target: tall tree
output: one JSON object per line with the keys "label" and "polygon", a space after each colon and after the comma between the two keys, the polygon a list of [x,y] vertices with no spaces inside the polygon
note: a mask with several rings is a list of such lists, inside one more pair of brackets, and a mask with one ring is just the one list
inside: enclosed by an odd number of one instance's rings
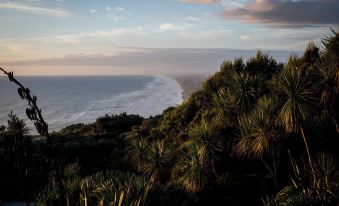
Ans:
{"label": "tall tree", "polygon": [[316,106],[317,100],[315,96],[315,91],[314,86],[310,77],[309,73],[304,71],[297,67],[292,66],[292,63],[291,66],[286,67],[276,78],[274,82],[276,90],[275,89],[275,94],[277,97],[279,106],[277,116],[278,123],[284,128],[287,133],[296,133],[300,132],[305,146],[308,158],[309,163],[311,168],[313,168],[311,153],[309,145],[308,140],[305,135],[304,127],[306,122],[310,116]]}
{"label": "tall tree", "polygon": [[[275,107],[275,102],[273,98],[269,97],[264,97],[258,100],[258,105],[248,114],[244,115],[240,118],[238,127],[240,134],[240,138],[234,147],[234,151],[238,156],[248,158],[258,158],[261,160],[271,176],[274,178],[275,184],[277,187],[276,173],[277,175],[277,158],[279,151],[277,150],[279,141],[279,128],[275,126],[274,121],[275,117],[274,113]],[[269,166],[269,165],[264,159],[264,155],[271,156],[273,160],[273,166]]]}

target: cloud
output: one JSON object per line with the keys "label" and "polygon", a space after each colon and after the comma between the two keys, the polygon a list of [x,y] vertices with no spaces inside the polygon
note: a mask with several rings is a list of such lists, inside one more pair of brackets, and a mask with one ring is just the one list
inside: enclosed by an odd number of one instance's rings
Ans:
{"label": "cloud", "polygon": [[114,21],[124,21],[126,19],[125,16],[119,15],[106,14],[108,15],[106,16]]}
{"label": "cloud", "polygon": [[180,2],[191,3],[206,4],[216,4],[220,3],[221,0],[179,0]]}
{"label": "cloud", "polygon": [[45,38],[49,44],[55,42],[60,43],[77,43],[81,40],[79,39],[90,38],[103,38],[116,37],[129,36],[133,36],[144,35],[145,33],[142,27],[137,27],[139,28],[133,28],[129,29],[125,28],[119,28],[107,30],[100,30],[93,32],[79,34],[67,35],[62,35],[56,36],[49,38]]}
{"label": "cloud", "polygon": [[115,8],[117,10],[115,11],[121,12],[125,12],[126,11],[125,8],[124,8],[120,6]]}
{"label": "cloud", "polygon": [[146,33],[141,26],[136,28],[119,28],[104,30],[99,30],[92,32],[88,32],[76,34],[62,35],[58,35],[47,37],[39,37],[23,39],[0,39],[0,44],[1,46],[8,45],[35,45],[33,44],[42,45],[46,45],[64,43],[80,43],[82,42],[80,41],[85,39],[87,41],[90,39],[106,38],[115,37],[138,36],[147,34]]}
{"label": "cloud", "polygon": [[70,12],[63,10],[59,8],[50,8],[39,5],[34,5],[17,2],[3,2],[5,3],[0,3],[0,10],[14,10],[19,12],[23,12],[32,14],[49,16],[54,17],[64,18],[68,17],[72,15]]}
{"label": "cloud", "polygon": [[183,31],[187,30],[185,28],[172,23],[164,23],[159,25],[159,30],[162,31]]}
{"label": "cloud", "polygon": [[109,12],[126,12],[126,9],[125,8],[120,6],[114,7],[106,6],[105,9]]}
{"label": "cloud", "polygon": [[90,9],[89,12],[93,14],[98,12],[98,10],[96,9]]}
{"label": "cloud", "polygon": [[147,34],[142,27],[138,27],[134,28],[118,28],[73,34],[26,38],[18,38],[0,39],[0,58],[0,62],[5,61],[32,59],[43,58],[48,58],[71,53],[92,52],[103,52],[110,51],[113,46],[121,46],[128,42],[136,42],[138,39],[143,38]]}
{"label": "cloud", "polygon": [[239,20],[248,23],[257,23],[271,26],[292,27],[317,26],[330,25],[339,24],[339,0],[257,0],[253,3],[245,3],[242,7],[230,8],[220,14],[226,19]]}
{"label": "cloud", "polygon": [[187,16],[185,19],[189,21],[193,21],[197,22],[201,20],[200,19],[196,17],[192,16]]}
{"label": "cloud", "polygon": [[249,35],[241,35],[240,38],[241,40],[246,41],[253,40],[253,36]]}
{"label": "cloud", "polygon": [[125,20],[127,16],[131,15],[125,8],[120,6],[116,7],[114,7],[106,6],[105,8],[107,12],[106,15],[109,18],[115,21],[121,21]]}

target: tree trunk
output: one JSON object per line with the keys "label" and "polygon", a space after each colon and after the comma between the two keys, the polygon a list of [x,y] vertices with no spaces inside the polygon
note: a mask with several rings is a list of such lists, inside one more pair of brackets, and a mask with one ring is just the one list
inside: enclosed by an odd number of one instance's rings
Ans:
{"label": "tree trunk", "polygon": [[262,157],[263,156],[260,156],[260,160],[261,160],[265,167],[268,171],[273,178],[274,176],[274,172],[272,170]]}
{"label": "tree trunk", "polygon": [[315,173],[313,166],[312,160],[309,147],[307,141],[306,137],[305,136],[304,131],[302,126],[300,126],[301,135],[302,135],[306,150],[308,157],[308,159],[312,173],[314,179],[313,180],[317,179],[316,178]]}
{"label": "tree trunk", "polygon": [[275,158],[273,157],[274,170],[272,170],[268,164],[262,157],[263,156],[260,156],[260,160],[261,160],[265,167],[273,178],[275,188],[277,189],[278,188],[277,179],[276,166],[274,160],[275,162]]}

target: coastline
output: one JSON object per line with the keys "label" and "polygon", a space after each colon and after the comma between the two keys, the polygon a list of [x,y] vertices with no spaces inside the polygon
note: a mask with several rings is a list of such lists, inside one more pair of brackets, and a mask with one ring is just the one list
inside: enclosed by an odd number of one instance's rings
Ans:
{"label": "coastline", "polygon": [[[139,75],[131,76],[118,76],[96,76],[48,77],[24,77],[20,78],[34,93],[38,95],[39,103],[42,109],[44,118],[49,125],[50,131],[58,131],[63,128],[72,124],[83,123],[90,123],[95,122],[97,118],[106,114],[119,114],[125,112],[128,114],[136,114],[146,118],[160,114],[166,109],[171,106],[175,106],[183,102],[182,95],[183,91],[180,85],[175,79],[164,76],[140,75],[139,81]],[[0,125],[6,125],[8,119],[7,115],[8,111],[13,111],[20,119],[24,119],[33,134],[35,131],[34,126],[25,114],[26,102],[18,100],[17,88],[6,81],[0,81],[1,85],[7,89],[1,90],[0,95],[8,97],[1,104]],[[132,83],[131,89],[123,89],[130,86]],[[110,88],[116,88],[114,91]]]}
{"label": "coastline", "polygon": [[[156,100],[156,102],[164,102],[168,103],[172,101],[171,105],[176,105],[187,101],[192,94],[202,88],[202,83],[209,75],[194,74],[184,75],[175,75],[153,76],[156,78],[154,82],[149,83],[145,91],[135,91],[113,96],[114,97],[103,100],[97,100],[88,106],[87,110],[65,113],[66,116],[58,118],[54,111],[60,108],[53,108],[52,103],[50,102],[42,102],[42,106],[48,106],[48,110],[44,111],[44,115],[50,126],[50,131],[58,131],[63,128],[72,124],[81,123],[90,123],[100,116],[106,113],[111,113],[116,108],[107,108],[104,106],[114,103],[118,104],[122,107],[127,105],[124,112],[137,114],[147,117],[155,114],[151,113],[144,114],[135,110],[142,108],[140,105],[146,106],[145,111],[150,111],[155,110],[153,102],[146,102],[143,100],[138,101],[140,104],[134,105],[130,103],[126,105],[126,98],[133,98],[141,96],[146,92],[151,94],[154,96],[150,100]],[[15,109],[16,113],[20,118],[24,119],[31,130],[31,134],[36,134],[34,127],[27,118],[22,108],[25,104],[20,101],[12,100],[17,104]],[[165,89],[169,94],[164,96],[163,92]],[[13,99],[17,98],[16,94],[13,93]],[[85,118],[91,113],[92,118]],[[124,111],[117,110],[114,112],[120,113]],[[39,92],[39,89],[34,89],[34,92]],[[45,97],[43,92],[39,97]],[[1,124],[6,124],[5,119]],[[96,112],[98,105],[100,110]],[[178,102],[179,94],[181,100]],[[177,98],[170,98],[174,95]],[[51,98],[42,98],[46,100]],[[159,111],[163,109],[162,108],[158,108]],[[117,100],[122,99],[121,102]],[[51,102],[58,102],[56,100]],[[71,78],[77,78],[76,76]],[[160,86],[164,88],[159,88]]]}
{"label": "coastline", "polygon": [[208,75],[198,74],[194,74],[190,75],[172,76],[170,77],[177,81],[181,88],[183,92],[182,91],[182,96],[183,102],[187,101],[193,93],[201,89],[204,81],[208,78]]}

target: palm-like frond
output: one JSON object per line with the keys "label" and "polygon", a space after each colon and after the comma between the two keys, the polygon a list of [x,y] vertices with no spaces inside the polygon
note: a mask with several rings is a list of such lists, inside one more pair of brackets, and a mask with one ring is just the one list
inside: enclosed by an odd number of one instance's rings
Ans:
{"label": "palm-like frond", "polygon": [[91,176],[82,179],[80,186],[81,190],[80,199],[88,202],[94,200],[100,205],[106,205],[109,203],[115,205],[137,205],[134,203],[137,203],[143,195],[143,193],[147,191],[149,187],[149,185],[147,181],[141,177],[137,176],[134,174],[128,172],[114,171],[107,171],[105,172],[98,172]]}
{"label": "palm-like frond", "polygon": [[339,171],[336,165],[336,159],[332,156],[331,155],[322,153],[323,154],[319,154],[316,158],[315,165],[315,171],[318,178],[315,182],[314,185],[317,187],[322,188],[326,191],[333,195],[338,196],[339,194]]}
{"label": "palm-like frond", "polygon": [[16,137],[22,137],[28,134],[29,129],[28,129],[24,120],[19,119],[16,115],[12,113],[12,110],[11,113],[9,115],[9,119],[7,123],[7,130],[11,136]]}
{"label": "palm-like frond", "polygon": [[234,123],[233,119],[235,118],[235,112],[236,110],[234,101],[235,101],[234,97],[230,94],[230,91],[225,89],[226,88],[220,88],[217,92],[213,94],[213,103],[215,107],[216,107],[218,111],[217,115],[218,123],[223,125],[225,127],[232,125]]}
{"label": "palm-like frond", "polygon": [[259,74],[257,75],[250,75],[246,73],[241,73],[239,74],[235,72],[233,72],[230,79],[229,86],[229,94],[231,94],[231,98],[229,102],[233,103],[234,105],[233,106],[237,108],[239,112],[245,111],[249,111],[247,110],[251,109],[255,102],[258,97],[260,84],[262,84],[264,80],[263,76]]}
{"label": "palm-like frond", "polygon": [[64,182],[67,198],[68,199],[70,199],[70,197],[73,193],[78,191],[79,189],[79,184],[81,180],[79,173],[80,167],[78,163],[71,163],[73,164],[69,164],[64,168],[63,175]]}
{"label": "palm-like frond", "polygon": [[326,108],[326,109],[330,110],[333,108],[337,95],[338,97],[339,91],[339,76],[337,63],[331,59],[325,57],[322,61],[317,64],[317,73],[319,77],[319,80],[318,87],[321,97],[320,101]]}
{"label": "palm-like frond", "polygon": [[[129,172],[114,171],[98,172],[90,176],[82,178],[79,174],[79,166],[75,163],[66,166],[63,172],[63,177],[62,178],[65,186],[67,197],[67,205],[78,205],[82,206],[99,205],[120,205],[118,206],[127,205],[141,205],[147,196],[148,191],[151,187],[148,181],[147,181],[142,177]],[[60,192],[53,182],[51,184],[44,188],[37,198],[37,205],[50,205],[51,203],[59,198]]]}
{"label": "palm-like frond", "polygon": [[209,154],[213,155],[215,151],[221,151],[222,149],[222,139],[215,133],[216,125],[220,123],[212,120],[209,120],[203,115],[199,124],[195,124],[189,129],[188,134],[191,139],[196,142],[200,144],[204,144],[208,150]]}
{"label": "palm-like frond", "polygon": [[129,142],[129,146],[127,147],[129,158],[130,156],[131,161],[138,171],[139,170],[144,160],[145,154],[146,156],[146,151],[148,144],[147,140],[143,138],[131,138]]}
{"label": "palm-like frond", "polygon": [[240,140],[235,146],[235,151],[239,156],[248,157],[259,157],[270,150],[274,148],[277,141],[277,135],[276,128],[274,128],[274,118],[273,113],[274,103],[272,98],[263,97],[265,98],[260,99],[257,107],[250,113],[241,117],[239,121],[239,128],[241,136]]}
{"label": "palm-like frond", "polygon": [[149,177],[151,182],[155,182],[159,181],[162,177],[168,173],[168,166],[171,162],[172,156],[171,150],[167,147],[165,145],[163,141],[157,141],[148,146],[145,152],[145,154],[144,159],[141,165],[141,170],[148,179]]}
{"label": "palm-like frond", "polygon": [[186,191],[191,192],[197,192],[203,189],[206,183],[207,183],[207,179],[210,173],[210,166],[208,154],[206,146],[195,143],[193,143],[187,148],[187,152],[183,152],[183,153],[178,162],[176,166],[176,171],[179,185],[181,185]]}
{"label": "palm-like frond", "polygon": [[276,77],[277,81],[276,89],[276,93],[278,100],[279,106],[277,118],[279,124],[282,125],[286,132],[289,133],[300,131],[301,136],[303,140],[311,169],[312,169],[314,178],[315,178],[310,148],[309,149],[308,141],[305,135],[303,125],[315,110],[316,106],[319,101],[316,97],[316,90],[312,81],[311,75],[307,71],[298,69],[297,67],[287,67]]}
{"label": "palm-like frond", "polygon": [[278,121],[284,128],[286,132],[296,132],[299,128],[301,123],[306,120],[310,113],[314,107],[317,100],[315,97],[315,90],[310,79],[308,74],[295,67],[286,67],[277,77],[276,75],[275,88],[276,88],[275,93],[277,95],[280,106],[278,113]]}
{"label": "palm-like frond", "polygon": [[327,54],[331,56],[334,60],[338,61],[339,59],[339,32],[336,31],[332,29],[332,35],[323,39],[322,42],[325,47],[325,50]]}
{"label": "palm-like frond", "polygon": [[291,158],[294,173],[291,179],[291,184],[282,189],[275,197],[266,202],[265,206],[296,205],[311,205],[309,206],[326,205],[333,206],[337,205],[337,201],[339,188],[339,172],[336,167],[335,162],[332,156],[324,154],[320,154],[315,160],[314,169],[316,172],[316,177],[314,180],[312,173],[313,173],[310,165],[304,164],[303,165],[299,164],[293,159]]}
{"label": "palm-like frond", "polygon": [[213,101],[214,105],[224,111],[224,113],[228,113],[228,112],[231,108],[233,102],[231,100],[231,94],[230,96],[229,91],[224,88],[220,88],[217,93],[214,93],[213,96]]}
{"label": "palm-like frond", "polygon": [[306,66],[307,66],[311,65],[315,63],[320,59],[319,50],[319,49],[314,42],[311,42],[308,44],[303,56],[303,61],[305,65]]}

